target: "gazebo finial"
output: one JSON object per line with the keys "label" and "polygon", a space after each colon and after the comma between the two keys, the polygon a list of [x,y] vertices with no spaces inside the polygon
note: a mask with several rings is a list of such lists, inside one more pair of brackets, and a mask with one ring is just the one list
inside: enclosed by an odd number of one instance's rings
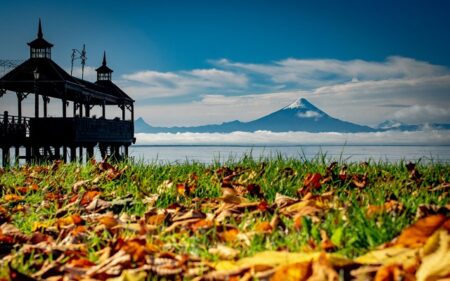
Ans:
{"label": "gazebo finial", "polygon": [[42,39],[43,37],[43,35],[41,23],[41,19],[39,18],[38,32],[37,34],[38,38]]}
{"label": "gazebo finial", "polygon": [[106,51],[104,51],[103,58],[102,66],[106,66],[107,65],[106,58]]}

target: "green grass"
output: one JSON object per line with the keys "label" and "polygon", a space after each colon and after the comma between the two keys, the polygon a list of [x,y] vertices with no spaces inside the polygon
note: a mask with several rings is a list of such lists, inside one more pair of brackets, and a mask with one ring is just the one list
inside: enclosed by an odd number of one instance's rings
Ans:
{"label": "green grass", "polygon": [[[120,211],[119,216],[125,213],[130,216],[143,217],[150,207],[142,200],[154,194],[159,195],[155,207],[162,210],[175,203],[208,213],[211,209],[198,203],[198,198],[206,200],[222,196],[221,186],[223,178],[217,171],[224,167],[238,172],[233,184],[245,186],[249,184],[259,185],[267,203],[272,206],[277,193],[297,198],[297,190],[302,187],[307,174],[319,173],[325,177],[330,161],[325,156],[321,155],[312,160],[287,159],[280,156],[266,159],[254,159],[250,156],[220,164],[185,163],[169,164],[121,162],[116,169],[125,169],[124,175],[114,180],[101,179],[96,183],[91,182],[77,190],[73,190],[74,184],[81,180],[94,180],[99,174],[97,165],[90,162],[84,165],[75,163],[64,164],[53,172],[50,165],[6,168],[0,175],[0,204],[10,215],[10,222],[25,234],[32,235],[35,223],[55,224],[57,211],[68,204],[71,197],[89,190],[101,190],[101,198],[107,201],[127,197],[133,198],[133,203]],[[292,218],[281,215],[281,220],[285,226],[284,230],[275,230],[270,233],[257,233],[251,236],[248,243],[239,240],[223,242],[218,239],[218,230],[213,228],[193,233],[186,231],[162,233],[169,225],[162,225],[160,231],[146,234],[149,243],[161,243],[165,251],[196,256],[209,261],[220,259],[207,251],[219,243],[223,243],[240,251],[239,257],[246,257],[265,250],[285,250],[292,251],[319,250],[322,238],[320,233],[324,231],[337,247],[335,251],[351,258],[360,255],[394,238],[407,226],[415,221],[418,207],[422,204],[444,206],[450,203],[449,190],[433,188],[450,182],[450,164],[429,162],[417,164],[416,169],[420,174],[420,179],[411,179],[405,163],[387,163],[370,161],[368,164],[339,162],[333,170],[336,176],[345,164],[348,176],[367,174],[368,182],[364,188],[353,187],[351,180],[341,181],[334,178],[311,192],[316,195],[332,191],[333,208],[328,208],[318,219],[307,216],[301,218],[301,227],[296,227]],[[227,223],[236,226],[240,233],[251,233],[257,224],[264,221],[269,222],[277,213],[277,209],[274,213],[266,212],[255,213],[245,212],[238,217],[230,217]],[[98,258],[96,253],[118,237],[106,231],[98,233],[90,231],[84,239],[88,252],[87,258],[95,262]],[[36,260],[34,254],[20,254],[13,259],[12,264],[22,272],[30,274],[37,271],[37,264],[42,264],[45,259],[52,259],[51,254]],[[368,214],[369,206],[379,206],[390,200],[396,200],[402,207],[398,210],[378,212],[372,215]],[[179,195],[175,187],[177,183],[189,183],[194,174],[198,177],[195,189],[188,197]],[[20,194],[17,187],[38,184],[38,190]],[[4,200],[7,194],[23,195],[23,200],[15,201]],[[62,195],[60,202],[46,200],[49,193]],[[261,201],[254,196],[247,195],[249,201]],[[91,222],[86,222],[87,229],[95,228]],[[8,274],[3,263],[2,275]],[[20,206],[24,211],[13,213]]]}

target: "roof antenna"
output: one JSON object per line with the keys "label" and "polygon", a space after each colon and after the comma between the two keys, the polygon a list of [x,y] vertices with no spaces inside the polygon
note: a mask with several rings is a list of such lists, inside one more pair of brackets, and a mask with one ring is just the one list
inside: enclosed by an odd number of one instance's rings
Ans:
{"label": "roof antenna", "polygon": [[71,62],[71,76],[73,76],[73,69],[74,61],[78,59],[82,60],[81,61],[82,70],[82,74],[81,79],[84,80],[84,70],[86,62],[87,59],[86,54],[85,44],[83,44],[83,48],[80,52],[78,49],[72,49]]}

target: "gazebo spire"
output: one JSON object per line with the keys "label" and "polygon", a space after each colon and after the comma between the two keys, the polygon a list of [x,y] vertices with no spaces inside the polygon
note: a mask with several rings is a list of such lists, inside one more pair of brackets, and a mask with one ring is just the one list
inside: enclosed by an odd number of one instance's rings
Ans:
{"label": "gazebo spire", "polygon": [[41,19],[39,18],[38,30],[37,37],[40,39],[44,38],[43,37],[43,35],[41,23]]}
{"label": "gazebo spire", "polygon": [[102,66],[106,66],[107,65],[106,58],[106,51],[104,51],[103,57]]}

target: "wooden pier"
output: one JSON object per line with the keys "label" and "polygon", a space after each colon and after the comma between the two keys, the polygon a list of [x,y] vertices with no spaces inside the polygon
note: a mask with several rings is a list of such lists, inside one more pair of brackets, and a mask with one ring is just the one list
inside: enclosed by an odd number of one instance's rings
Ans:
{"label": "wooden pier", "polygon": [[[53,45],[44,39],[40,20],[36,39],[29,43],[30,49],[30,58],[0,78],[0,109],[2,113],[0,117],[0,148],[2,152],[2,165],[6,166],[23,158],[27,162],[40,162],[50,160],[61,159],[65,161],[75,161],[94,157],[94,148],[98,148],[102,157],[109,156],[116,159],[120,159],[128,156],[128,147],[135,142],[134,133],[134,101],[111,81],[113,71],[107,65],[105,53],[101,65],[97,70],[97,81],[93,83],[71,76],[54,62],[51,58],[51,49]],[[5,95],[15,93],[17,100],[17,115],[13,116],[8,113],[8,109],[2,109],[1,98]],[[34,116],[23,116],[22,109],[22,102],[30,95],[34,95]],[[48,116],[47,107],[50,101],[60,100],[61,106],[61,116]],[[121,110],[121,118],[106,119],[106,110],[112,106],[117,107]],[[101,117],[91,116],[91,112],[94,107],[101,107]],[[68,108],[71,103],[73,107],[72,116],[68,116]],[[10,153],[13,148],[15,157],[11,160]]]}

